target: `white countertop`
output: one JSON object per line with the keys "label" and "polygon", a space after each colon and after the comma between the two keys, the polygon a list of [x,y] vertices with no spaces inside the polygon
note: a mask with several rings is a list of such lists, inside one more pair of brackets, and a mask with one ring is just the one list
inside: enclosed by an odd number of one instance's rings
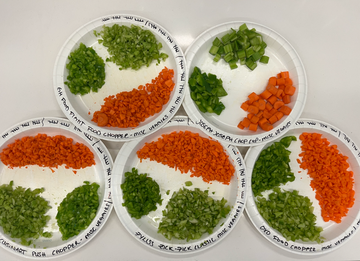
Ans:
{"label": "white countertop", "polygon": [[[305,0],[297,1],[282,0],[268,1],[255,0],[251,1],[236,0],[210,1],[190,0],[174,1],[152,0],[115,1],[111,0],[96,1],[74,0],[51,1],[47,0],[0,0],[0,105],[1,115],[0,134],[21,121],[37,117],[55,116],[60,117],[64,116],[55,99],[53,84],[53,71],[56,57],[62,46],[72,33],[85,24],[99,17],[111,14],[132,14],[145,17],[163,26],[176,40],[184,52],[196,37],[206,30],[221,23],[233,21],[252,21],[266,26],[274,30],[288,40],[298,53],[304,64],[308,79],[308,93],[306,105],[301,117],[324,121],[337,127],[351,137],[355,144],[360,144],[360,126],[359,113],[360,85],[355,78],[359,75],[360,48],[360,1]],[[145,247],[134,239],[125,229],[113,211],[105,226],[88,244],[68,255],[56,259],[61,260],[168,260],[172,258],[178,260],[278,260],[360,260],[359,248],[360,232],[340,248],[328,254],[310,257],[290,253],[276,247],[259,234],[245,214],[230,234],[216,246],[195,254],[179,256],[172,256],[161,254]],[[0,260],[25,260],[0,247]],[[114,158],[122,143],[105,142]],[[244,154],[247,148],[239,148]],[[185,114],[183,109],[178,114]]]}

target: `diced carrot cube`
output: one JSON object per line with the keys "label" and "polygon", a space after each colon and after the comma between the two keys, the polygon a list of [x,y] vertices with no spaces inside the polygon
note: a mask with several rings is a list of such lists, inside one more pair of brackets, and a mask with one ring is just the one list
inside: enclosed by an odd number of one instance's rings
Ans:
{"label": "diced carrot cube", "polygon": [[254,131],[256,131],[258,126],[258,124],[251,123],[249,127],[249,130]]}

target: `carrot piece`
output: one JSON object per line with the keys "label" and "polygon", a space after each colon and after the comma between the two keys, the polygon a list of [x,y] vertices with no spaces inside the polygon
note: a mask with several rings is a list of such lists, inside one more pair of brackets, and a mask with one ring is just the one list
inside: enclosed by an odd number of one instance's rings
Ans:
{"label": "carrot piece", "polygon": [[278,90],[277,87],[273,86],[275,85],[268,84],[266,88],[266,90],[268,90],[271,94],[276,95]]}
{"label": "carrot piece", "polygon": [[260,127],[265,131],[269,131],[273,129],[273,125],[268,122],[266,122],[261,126]]}
{"label": "carrot piece", "polygon": [[291,96],[287,94],[283,96],[282,99],[284,103],[285,104],[289,104],[291,101]]}
{"label": "carrot piece", "polygon": [[273,109],[269,111],[273,116],[277,111],[274,107]]}
{"label": "carrot piece", "polygon": [[294,86],[290,85],[285,85],[284,93],[291,96],[295,93],[296,89]]}
{"label": "carrot piece", "polygon": [[266,123],[268,123],[268,120],[267,119],[263,117],[264,118],[262,118],[258,121],[258,125],[262,128],[262,126]]}
{"label": "carrot piece", "polygon": [[278,89],[276,95],[277,98],[281,99],[284,92],[282,89]]}
{"label": "carrot piece", "polygon": [[251,122],[246,116],[240,123],[245,127],[249,127],[249,126]]}
{"label": "carrot piece", "polygon": [[266,100],[272,95],[272,93],[265,89],[260,95],[260,97]]}
{"label": "carrot piece", "polygon": [[293,80],[292,82],[291,78],[286,78],[285,80],[285,84],[293,85]]}
{"label": "carrot piece", "polygon": [[249,104],[251,104],[255,101],[257,101],[260,97],[254,92],[250,93],[248,96],[249,100]]}
{"label": "carrot piece", "polygon": [[277,110],[284,105],[284,102],[280,100],[278,100],[273,104],[274,108],[275,109]]}
{"label": "carrot piece", "polygon": [[285,115],[281,112],[279,111],[274,114],[277,118],[279,120]]}
{"label": "carrot piece", "polygon": [[241,129],[245,129],[245,126],[241,124],[243,123],[239,122],[240,123],[236,126]]}
{"label": "carrot piece", "polygon": [[280,90],[284,90],[285,89],[285,85],[283,84],[282,84],[278,86],[279,91]]}
{"label": "carrot piece", "polygon": [[283,78],[278,78],[277,81],[277,85],[281,85],[285,84],[285,79]]}
{"label": "carrot piece", "polygon": [[265,109],[269,111],[271,111],[273,109],[273,105],[272,104],[268,102],[267,104],[266,102],[266,108]]}
{"label": "carrot piece", "polygon": [[310,185],[315,192],[315,197],[318,201],[321,208],[321,214],[325,222],[332,220],[337,223],[341,223],[341,219],[347,215],[350,208],[354,205],[355,197],[353,172],[348,170],[349,164],[347,161],[348,157],[340,153],[336,145],[331,145],[329,141],[320,134],[316,133],[307,133],[303,132],[299,137],[302,143],[301,148],[302,151],[299,155],[302,161],[298,160],[301,169],[306,170],[311,179]]}
{"label": "carrot piece", "polygon": [[268,102],[273,105],[278,99],[277,98],[274,94],[273,96],[272,96],[266,100],[268,101]]}
{"label": "carrot piece", "polygon": [[250,121],[251,119],[254,115],[253,113],[252,113],[248,113],[247,117]]}
{"label": "carrot piece", "polygon": [[249,127],[249,131],[250,130],[255,132],[257,129],[258,128],[258,124],[254,123],[251,123]]}
{"label": "carrot piece", "polygon": [[263,117],[267,119],[268,119],[274,114],[269,113],[271,112],[267,110],[264,110],[263,113]]}
{"label": "carrot piece", "polygon": [[259,119],[263,118],[263,116],[264,110],[260,110],[259,113],[256,114],[256,115]]}
{"label": "carrot piece", "polygon": [[283,106],[279,108],[279,111],[283,113],[285,115],[289,115],[290,114],[292,109],[286,105],[283,105]]}
{"label": "carrot piece", "polygon": [[251,123],[258,123],[259,119],[259,117],[255,115],[251,118],[250,122],[251,120]]}
{"label": "carrot piece", "polygon": [[259,108],[254,105],[250,105],[248,108],[248,110],[247,110],[249,113],[256,114],[259,112]]}
{"label": "carrot piece", "polygon": [[260,98],[258,101],[258,107],[260,111],[261,109],[261,111],[265,109],[266,108],[266,104],[265,100]]}
{"label": "carrot piece", "polygon": [[270,77],[268,83],[269,84],[273,85],[274,86],[275,86],[277,82],[277,78],[275,77]]}
{"label": "carrot piece", "polygon": [[240,107],[245,111],[247,111],[249,106],[248,102],[246,101],[242,103]]}
{"label": "carrot piece", "polygon": [[271,116],[268,120],[270,124],[273,124],[278,121],[278,119],[275,114]]}
{"label": "carrot piece", "polygon": [[288,71],[284,71],[282,72],[281,73],[281,77],[284,78],[289,78],[289,72]]}

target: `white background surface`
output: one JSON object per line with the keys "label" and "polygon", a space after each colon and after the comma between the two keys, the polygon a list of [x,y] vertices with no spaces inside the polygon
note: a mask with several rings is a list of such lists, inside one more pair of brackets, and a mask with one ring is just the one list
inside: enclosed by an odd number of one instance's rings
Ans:
{"label": "white background surface", "polygon": [[[20,121],[36,117],[50,116],[63,117],[55,99],[52,76],[56,57],[63,44],[74,31],[93,19],[110,14],[134,14],[150,19],[167,29],[184,51],[199,34],[213,26],[226,22],[238,20],[248,20],[265,25],[276,31],[291,43],[304,63],[308,78],[308,94],[306,106],[301,117],[317,119],[332,124],[347,134],[356,144],[360,146],[360,121],[359,117],[360,99],[359,69],[360,53],[360,1],[303,0],[299,1],[280,0],[272,1],[261,0],[245,1],[237,0],[207,1],[183,0],[179,1],[141,0],[126,1],[122,0],[82,1],[72,0],[53,1],[47,0],[0,0],[0,134]],[[328,254],[313,257],[296,255],[279,249],[260,235],[252,225],[246,215],[242,217],[232,232],[218,244],[211,248],[197,254],[178,256],[161,255],[145,247],[137,241],[126,231],[113,211],[107,223],[100,233],[85,246],[67,256],[62,257],[55,260],[192,260],[303,260],[360,260],[360,232],[339,249]],[[0,247],[0,260],[24,260]],[[122,143],[105,142],[114,158]],[[244,153],[247,148],[239,148]],[[183,110],[178,114],[184,114]]]}

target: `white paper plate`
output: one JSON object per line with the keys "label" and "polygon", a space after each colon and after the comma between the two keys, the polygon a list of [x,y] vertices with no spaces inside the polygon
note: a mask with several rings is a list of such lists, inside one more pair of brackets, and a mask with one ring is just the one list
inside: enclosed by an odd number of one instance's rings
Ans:
{"label": "white paper plate", "polygon": [[[280,35],[274,31],[262,25],[247,21],[241,21],[222,24],[209,29],[200,35],[185,52],[187,62],[186,75],[187,75],[184,107],[190,118],[206,132],[209,136],[237,146],[250,146],[262,144],[271,141],[284,134],[300,116],[303,110],[305,104],[307,92],[307,80],[305,70],[300,58],[292,46]],[[279,122],[275,123],[273,130],[266,132],[260,129],[254,132],[237,128],[238,123],[248,114],[240,108],[241,103],[247,100],[247,97],[251,92],[260,93],[264,90],[270,77],[275,76],[282,71],[289,71],[293,83],[297,90],[293,97],[289,107],[293,108],[290,115],[282,118]],[[209,52],[213,40],[217,37],[221,37],[230,31],[231,27],[236,30],[245,22],[249,29],[254,28],[263,35],[263,40],[268,44],[264,54],[270,57],[269,63],[265,65],[260,63],[254,71],[250,71],[246,66],[240,66],[232,71],[222,59],[217,63],[213,61],[213,56]],[[226,108],[220,115],[205,113],[200,112],[190,96],[190,92],[188,84],[188,80],[195,66],[199,67],[202,72],[217,74],[215,75],[223,80],[223,85],[228,94],[220,99],[224,104]]]}
{"label": "white paper plate", "polygon": [[[325,238],[325,242],[320,244],[288,241],[278,232],[270,227],[257,210],[251,188],[251,178],[254,165],[261,151],[273,143],[251,147],[245,156],[245,160],[247,168],[249,190],[246,211],[252,222],[256,228],[264,237],[277,246],[291,252],[303,255],[315,255],[329,252],[339,248],[351,238],[359,228],[360,222],[360,196],[357,194],[360,189],[360,156],[359,149],[350,138],[350,137],[337,128],[326,123],[315,120],[299,119],[294,125],[284,136],[294,135],[298,140],[292,142],[288,149],[292,152],[290,156],[291,161],[290,166],[296,178],[294,181],[280,187],[287,190],[297,189],[300,195],[309,197],[314,207],[314,213],[317,217],[317,225],[323,228],[321,235]],[[315,197],[315,193],[310,186],[311,178],[307,175],[307,171],[300,168],[296,160],[301,152],[299,136],[302,132],[317,133],[322,134],[322,137],[327,138],[332,144],[336,144],[340,152],[344,155],[349,157],[348,161],[350,168],[354,173],[354,189],[356,192],[355,203],[339,225],[332,221],[328,222],[324,222],[321,216],[321,209]]]}
{"label": "white paper plate", "polygon": [[[54,70],[54,89],[56,98],[63,112],[70,121],[77,127],[97,138],[113,141],[125,141],[145,136],[158,130],[169,120],[173,117],[179,108],[184,97],[185,71],[185,61],[183,53],[173,37],[161,26],[146,18],[132,15],[121,14],[105,16],[94,20],[81,27],[74,33],[70,37],[63,46],[57,57]],[[114,63],[105,62],[105,71],[106,73],[105,84],[96,94],[92,92],[83,96],[72,94],[64,83],[67,79],[68,73],[66,66],[69,54],[79,46],[81,42],[94,48],[102,58],[110,57],[105,47],[98,43],[98,39],[94,34],[94,30],[100,32],[104,25],[111,27],[113,24],[131,26],[132,24],[151,31],[164,47],[159,51],[168,53],[169,57],[157,66],[155,61],[148,67],[144,67],[137,71],[128,69],[120,71]],[[99,127],[95,122],[91,121],[94,112],[100,109],[105,97],[116,94],[123,91],[129,91],[136,88],[140,85],[144,85],[154,79],[165,66],[174,70],[174,77],[175,87],[167,104],[163,106],[162,111],[150,117],[143,122],[136,128],[131,128]]]}
{"label": "white paper plate", "polygon": [[[145,143],[157,140],[163,134],[167,134],[175,131],[188,130],[195,133],[199,133],[202,137],[207,137],[188,117],[182,116],[176,116],[163,128],[154,134],[140,140],[128,142],[121,149],[115,161],[113,173],[115,174],[112,183],[112,195],[114,202],[114,208],[120,220],[130,234],[143,244],[157,251],[172,254],[181,254],[198,252],[207,249],[222,240],[234,227],[242,215],[246,200],[246,179],[244,163],[242,157],[237,148],[231,145],[223,146],[235,168],[235,173],[229,185],[224,185],[218,182],[206,183],[200,178],[190,177],[190,173],[186,174],[182,174],[169,167],[153,161],[145,160],[141,163],[136,154],[137,150],[141,149]],[[232,207],[231,211],[223,222],[222,226],[218,225],[214,230],[213,235],[204,234],[201,239],[188,241],[184,240],[167,240],[163,235],[156,233],[162,217],[162,211],[166,206],[173,192],[185,187],[184,183],[189,180],[194,184],[187,188],[191,189],[198,188],[204,190],[208,189],[211,197],[219,200],[223,197],[228,200],[228,204]],[[134,166],[141,173],[147,173],[159,184],[163,201],[161,206],[158,206],[157,210],[152,212],[138,220],[130,217],[125,207],[122,206],[123,200],[120,186],[124,181],[124,173],[131,170]],[[165,194],[168,189],[170,191],[169,195]],[[216,192],[213,196],[212,192]]]}
{"label": "white paper plate", "polygon": [[[37,188],[44,187],[45,191],[39,195],[49,201],[51,208],[47,213],[51,218],[44,230],[54,233],[51,238],[40,238],[34,241],[34,245],[27,247],[15,242],[7,235],[3,233],[2,227],[0,227],[0,246],[5,249],[15,254],[23,257],[39,259],[51,258],[65,255],[73,252],[88,243],[100,230],[104,225],[108,218],[112,210],[111,187],[112,159],[107,149],[101,141],[88,135],[72,124],[66,119],[46,117],[47,118],[37,118],[22,122],[5,131],[0,137],[0,151],[16,140],[26,136],[34,136],[39,133],[46,134],[50,136],[59,135],[63,135],[68,138],[72,138],[76,142],[84,143],[94,153],[96,165],[78,170],[75,175],[72,169],[65,169],[64,165],[57,168],[52,168],[53,172],[48,168],[42,168],[38,166],[32,166],[10,169],[0,161],[0,184],[8,184],[12,179],[14,182],[14,188],[20,186],[33,189]],[[98,191],[100,203],[96,216],[88,228],[76,236],[64,241],[62,240],[56,220],[57,209],[61,202],[69,192],[79,186],[84,185],[83,181],[97,182],[100,186]]]}

